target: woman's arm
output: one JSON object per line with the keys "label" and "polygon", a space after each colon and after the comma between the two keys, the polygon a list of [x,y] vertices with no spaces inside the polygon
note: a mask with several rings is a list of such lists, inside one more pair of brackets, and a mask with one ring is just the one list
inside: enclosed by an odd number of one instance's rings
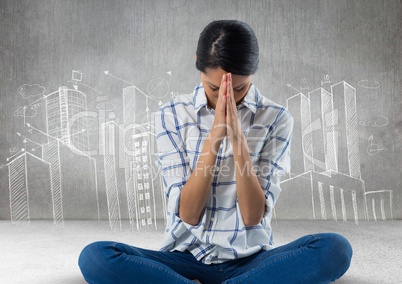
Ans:
{"label": "woman's arm", "polygon": [[197,225],[199,222],[211,189],[211,185],[214,174],[214,169],[216,162],[217,154],[220,145],[226,135],[225,107],[226,107],[225,99],[226,87],[226,77],[225,74],[222,78],[217,104],[215,108],[215,113],[214,124],[203,146],[202,151],[199,157],[195,168],[186,183],[183,187],[180,194],[179,215],[181,220],[191,225]]}
{"label": "woman's arm", "polygon": [[236,189],[238,201],[244,224],[247,226],[253,226],[259,224],[265,212],[265,196],[257,177],[253,171],[253,167],[247,145],[247,142],[242,132],[241,136],[232,143],[233,148],[236,178]]}
{"label": "woman's arm", "polygon": [[183,187],[180,194],[179,215],[181,220],[191,225],[196,225],[198,224],[210,192],[213,175],[213,168],[216,162],[217,152],[219,148],[218,142],[214,145],[212,136],[210,132],[205,142],[195,168],[186,183]]}
{"label": "woman's arm", "polygon": [[228,136],[232,144],[236,177],[236,188],[238,201],[244,224],[247,226],[251,226],[259,224],[265,212],[265,195],[254,172],[246,140],[240,126],[237,114],[236,104],[233,93],[231,74],[228,74],[226,111],[226,119],[229,131]]}

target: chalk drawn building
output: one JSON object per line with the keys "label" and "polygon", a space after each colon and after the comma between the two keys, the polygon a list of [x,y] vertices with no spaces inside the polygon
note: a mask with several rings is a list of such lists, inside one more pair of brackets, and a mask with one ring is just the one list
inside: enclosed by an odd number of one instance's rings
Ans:
{"label": "chalk drawn building", "polygon": [[393,204],[393,190],[380,190],[378,191],[371,191],[365,193],[367,202],[368,216],[369,220],[375,220],[373,221],[382,220],[393,219],[393,214],[392,210]]}
{"label": "chalk drawn building", "polygon": [[[123,111],[125,135],[125,150],[124,154],[125,176],[127,197],[130,226],[137,229],[146,228],[156,228],[156,205],[154,181],[154,174],[152,170],[152,164],[151,147],[154,142],[154,135],[152,135],[152,124],[149,118],[149,110],[146,105],[144,113],[141,103],[144,101],[143,93],[135,86],[130,86],[123,89]],[[145,123],[138,123],[139,115],[145,116]]]}
{"label": "chalk drawn building", "polygon": [[59,140],[52,140],[48,143],[43,145],[42,155],[43,160],[47,161],[51,166],[51,177],[50,181],[52,190],[53,219],[56,224],[62,224],[65,219],[99,219],[99,207],[96,165],[95,160],[85,155],[79,155],[67,145]]}
{"label": "chalk drawn building", "polygon": [[143,132],[138,131],[133,135],[134,153],[134,162],[130,167],[133,176],[134,192],[136,196],[138,213],[137,218],[137,227],[141,228],[151,226],[156,226],[156,210],[153,173],[152,171],[150,149],[150,140],[153,136],[148,132]]}
{"label": "chalk drawn building", "polygon": [[[356,89],[347,83],[343,81],[331,86],[331,93],[322,88],[311,91],[307,96],[301,93],[287,99],[287,107],[294,117],[294,129],[291,148],[292,157],[291,172],[288,178],[281,182],[282,193],[276,208],[276,216],[280,218],[313,219],[353,220],[357,223],[359,219],[368,219],[367,199],[368,194],[365,189],[365,182],[361,179],[356,104]],[[308,208],[310,210],[301,210],[300,204]],[[387,205],[383,202],[384,206],[392,206],[392,200]]]}
{"label": "chalk drawn building", "polygon": [[89,145],[87,129],[87,117],[85,113],[87,110],[87,102],[86,95],[80,91],[62,86],[56,91],[46,96],[46,112],[47,132],[50,137],[54,137],[60,139],[66,146],[73,147],[84,152],[89,150]]}
{"label": "chalk drawn building", "polygon": [[11,222],[15,224],[24,223],[28,222],[32,219],[41,219],[52,218],[53,207],[52,204],[52,195],[50,179],[50,164],[42,159],[28,152],[24,152],[13,159],[8,163],[9,177],[10,206]]}
{"label": "chalk drawn building", "polygon": [[106,192],[107,208],[109,221],[111,229],[115,231],[121,229],[121,214],[119,193],[118,186],[117,168],[116,153],[116,126],[114,122],[106,122],[101,125],[101,130],[104,148],[103,159],[104,157],[104,171]]}
{"label": "chalk drawn building", "polygon": [[[150,122],[141,105],[143,101],[143,94],[136,86],[130,86],[123,89],[122,99],[123,111],[123,124],[119,124],[113,119],[101,124],[101,139],[104,175],[108,216],[110,224],[112,230],[121,230],[122,226],[122,219],[128,218],[131,229],[152,229],[157,228],[156,219],[157,219],[157,201],[155,197],[154,174],[152,165],[153,161],[153,151],[154,137],[152,123]],[[144,119],[145,123],[138,123],[140,119]],[[164,208],[164,206],[159,206],[158,208]]]}
{"label": "chalk drawn building", "polygon": [[[30,152],[25,153],[23,148],[20,154],[14,155],[8,159],[10,203],[11,220],[15,223],[29,222],[31,218],[46,219],[53,219],[55,225],[63,227],[65,219],[97,219],[108,218],[111,230],[122,230],[122,220],[129,219],[131,229],[146,229],[157,228],[157,218],[164,216],[166,201],[163,194],[155,196],[155,192],[158,188],[158,184],[153,182],[160,177],[153,167],[155,160],[155,136],[148,103],[150,97],[134,86],[124,87],[122,96],[123,124],[119,122],[119,118],[113,113],[106,113],[110,108],[105,102],[96,106],[101,111],[99,117],[87,109],[87,97],[75,84],[73,89],[63,86],[35,101],[35,115],[39,111],[39,106],[43,106],[41,115],[36,117],[35,123],[25,121],[28,117],[24,111],[24,126],[28,128],[29,135],[35,134],[35,141],[30,135],[29,142],[35,144],[35,148],[30,148]],[[18,132],[16,133],[24,139],[24,143],[28,143],[28,138]],[[24,106],[22,110],[31,109],[31,106]],[[89,144],[89,132],[93,141]],[[41,200],[32,203],[32,198]],[[41,204],[38,208],[31,204]],[[44,126],[37,129],[37,125]]]}
{"label": "chalk drawn building", "polygon": [[99,219],[98,191],[96,180],[96,167],[94,160],[84,155],[78,156],[66,145],[59,140],[53,140],[42,146],[42,157],[38,157],[29,152],[25,152],[12,160],[8,163],[11,219],[12,223],[19,223],[28,222],[32,219],[52,219],[56,225],[63,226],[64,219]]}
{"label": "chalk drawn building", "polygon": [[[47,139],[41,143],[28,139],[37,146],[31,152],[26,152],[8,162],[9,174],[10,208],[13,222],[28,221],[32,218],[37,219],[52,219],[56,225],[63,226],[65,219],[99,219],[99,207],[96,162],[83,151],[88,151],[88,141],[86,117],[87,105],[85,94],[77,90],[61,86],[58,90],[41,98],[45,107],[43,111],[45,115],[46,130],[43,131],[34,127],[29,123],[25,123],[31,134],[35,131]],[[38,204],[41,206],[34,206],[30,204]],[[42,104],[37,100],[38,105]]]}

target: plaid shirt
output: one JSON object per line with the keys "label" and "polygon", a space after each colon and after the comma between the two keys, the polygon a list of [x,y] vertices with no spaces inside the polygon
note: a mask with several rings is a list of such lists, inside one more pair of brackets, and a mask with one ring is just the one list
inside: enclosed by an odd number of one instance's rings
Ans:
{"label": "plaid shirt", "polygon": [[217,157],[216,166],[205,170],[212,171],[213,179],[209,196],[199,224],[194,226],[181,221],[178,210],[181,190],[194,169],[206,138],[212,128],[214,119],[214,110],[208,107],[205,93],[201,83],[192,94],[182,95],[161,106],[155,117],[155,122],[158,150],[158,162],[161,167],[164,190],[168,199],[167,212],[167,224],[164,237],[162,251],[190,251],[196,259],[206,264],[217,263],[248,256],[262,250],[272,249],[273,241],[270,223],[274,205],[280,194],[280,177],[290,171],[290,142],[293,125],[293,118],[285,108],[263,97],[255,86],[251,85],[241,104],[237,106],[239,120],[249,148],[254,171],[265,194],[266,204],[266,211],[260,224],[248,227],[244,225],[236,195],[236,181],[232,145],[226,137],[221,144]]}

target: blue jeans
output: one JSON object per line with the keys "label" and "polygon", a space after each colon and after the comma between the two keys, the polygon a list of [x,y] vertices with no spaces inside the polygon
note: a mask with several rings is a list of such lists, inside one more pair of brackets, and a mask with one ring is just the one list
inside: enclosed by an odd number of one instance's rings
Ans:
{"label": "blue jeans", "polygon": [[79,258],[79,265],[84,278],[90,283],[162,283],[166,284],[193,283],[191,279],[198,279],[202,284],[229,283],[288,283],[328,283],[341,277],[349,267],[352,255],[352,249],[348,241],[342,236],[332,233],[324,233],[324,234],[308,235],[286,245],[278,247],[268,251],[261,251],[253,255],[219,264],[206,265],[196,260],[190,252],[166,252],[143,249],[116,242],[95,242],[84,248]]}

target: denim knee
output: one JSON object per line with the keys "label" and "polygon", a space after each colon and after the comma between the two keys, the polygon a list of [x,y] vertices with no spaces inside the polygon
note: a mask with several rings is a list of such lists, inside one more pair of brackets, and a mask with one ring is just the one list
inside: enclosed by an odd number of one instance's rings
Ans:
{"label": "denim knee", "polygon": [[106,261],[105,257],[102,252],[104,252],[111,243],[112,242],[108,242],[98,241],[100,242],[95,242],[87,245],[81,252],[78,261],[78,265],[84,277],[88,282],[92,282],[91,280],[94,275],[98,275],[106,266]]}
{"label": "denim knee", "polygon": [[99,253],[105,246],[105,242],[98,241],[100,242],[96,242],[88,244],[81,252],[78,261],[78,263],[80,267],[91,261],[91,260],[96,258],[99,257]]}
{"label": "denim knee", "polygon": [[334,272],[335,278],[341,277],[348,269],[350,265],[353,252],[351,245],[347,239],[341,235],[335,233],[331,233],[326,236],[327,240],[326,253],[324,254],[326,259],[323,263],[328,263],[327,269]]}
{"label": "denim knee", "polygon": [[353,251],[351,245],[347,239],[341,235],[337,234],[333,233],[335,234],[332,234],[332,242],[334,250],[338,251],[338,255],[340,262],[344,263],[349,265],[352,257]]}

